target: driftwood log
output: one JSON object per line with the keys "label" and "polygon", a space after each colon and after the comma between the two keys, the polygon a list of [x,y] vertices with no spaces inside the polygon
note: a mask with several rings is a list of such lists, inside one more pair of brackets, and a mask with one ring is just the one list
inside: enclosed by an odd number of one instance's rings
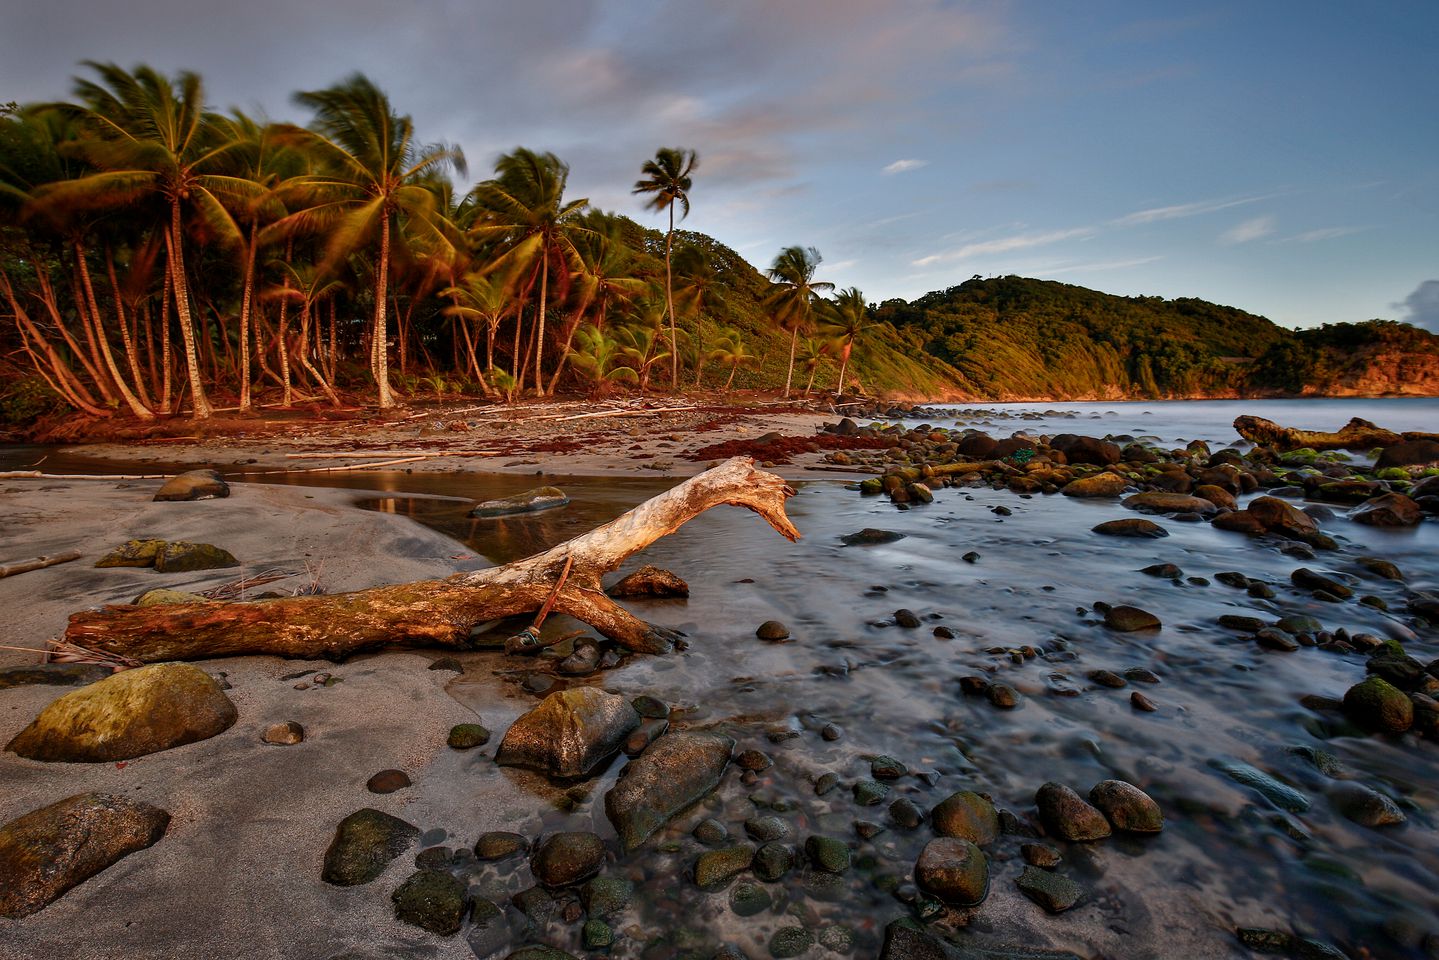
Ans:
{"label": "driftwood log", "polygon": [[647,623],[620,607],[603,592],[600,579],[627,559],[710,508],[726,504],[752,509],[791,542],[801,536],[785,514],[785,502],[794,492],[781,477],[757,470],[751,458],[736,457],[643,503],[605,525],[534,556],[505,565],[441,579],[378,587],[344,594],[296,597],[254,602],[181,604],[149,607],[113,606],[72,615],[64,638],[70,644],[144,662],[197,659],[250,654],[339,660],[358,652],[391,645],[466,648],[472,627],[494,620],[533,613],[545,603],[569,558],[573,565],[553,609],[580,620],[631,651],[669,653],[678,634]]}
{"label": "driftwood log", "polygon": [[1240,416],[1234,422],[1234,427],[1241,437],[1252,442],[1284,451],[1308,448],[1318,451],[1342,449],[1363,452],[1379,447],[1387,447],[1406,441],[1439,439],[1439,435],[1420,432],[1395,433],[1360,418],[1353,418],[1337,432],[1308,431],[1282,426],[1263,418],[1251,416]]}

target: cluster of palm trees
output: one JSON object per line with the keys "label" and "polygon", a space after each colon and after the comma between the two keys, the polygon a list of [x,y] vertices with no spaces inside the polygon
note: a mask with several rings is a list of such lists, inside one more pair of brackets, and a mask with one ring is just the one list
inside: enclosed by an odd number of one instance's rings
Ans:
{"label": "cluster of palm trees", "polygon": [[[339,406],[345,387],[370,382],[380,409],[396,405],[397,391],[473,389],[494,398],[552,394],[569,377],[600,393],[621,380],[647,390],[656,371],[667,370],[670,390],[681,390],[683,366],[700,386],[707,366],[729,367],[727,390],[740,369],[758,364],[737,326],[719,326],[734,279],[703,246],[677,241],[675,223],[687,217],[698,156],[688,149],[660,148],[633,189],[669,219],[661,255],[653,232],[566,195],[568,166],[554,155],[521,148],[499,158],[492,176],[461,195],[450,178],[468,173],[459,148],[417,141],[412,122],[363,74],[294,99],[314,116],[306,127],[207,111],[200,77],[88,62],[95,78],[77,80],[73,102],[5,107],[0,118],[0,311],[9,313],[0,348],[71,408],[96,417],[123,411],[145,420],[187,409],[196,419],[213,415],[213,397],[234,397],[241,412],[257,405],[257,390],[278,391],[280,405],[323,398]],[[808,393],[825,358],[838,355],[843,386],[854,340],[869,323],[869,309],[858,289],[822,298],[833,285],[814,279],[821,257],[811,248],[791,247],[775,259],[762,303],[770,321],[790,337],[785,394],[790,395],[796,359],[809,374]]]}

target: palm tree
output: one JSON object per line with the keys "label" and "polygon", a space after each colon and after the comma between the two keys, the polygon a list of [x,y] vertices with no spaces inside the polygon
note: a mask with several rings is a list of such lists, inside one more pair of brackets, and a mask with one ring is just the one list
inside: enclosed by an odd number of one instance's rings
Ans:
{"label": "palm tree", "polygon": [[695,345],[696,367],[695,386],[699,388],[706,356],[702,336],[702,323],[705,310],[725,307],[724,291],[726,286],[708,255],[700,247],[686,246],[679,251],[677,263],[680,286],[676,292],[681,310],[695,318]]}
{"label": "palm tree", "polygon": [[[619,233],[617,223],[601,213],[588,218],[587,232],[577,238],[577,247],[581,257],[578,271],[572,276],[571,316],[568,321],[561,356],[569,359],[571,341],[585,313],[592,313],[594,326],[603,331],[610,308],[618,304],[631,302],[649,289],[648,282],[634,275],[634,258]],[[552,375],[547,392],[552,394],[564,368],[563,358]]]}
{"label": "palm tree", "polygon": [[670,351],[661,350],[664,313],[664,306],[648,299],[636,304],[623,324],[616,331],[616,338],[624,355],[638,375],[638,384],[642,395],[648,388],[652,367],[670,357]]}
{"label": "palm tree", "polygon": [[460,148],[444,144],[421,145],[415,141],[412,118],[396,114],[386,94],[359,72],[329,89],[296,93],[295,102],[316,112],[312,129],[286,128],[292,139],[311,148],[324,169],[305,178],[303,192],[310,205],[280,221],[286,228],[298,230],[321,228],[328,230],[327,268],[368,244],[378,242],[374,270],[374,314],[370,362],[381,410],[395,406],[388,374],[387,302],[392,244],[401,230],[439,250],[453,247],[452,229],[432,187],[433,179],[451,169],[463,176],[467,167]]}
{"label": "palm tree", "polygon": [[737,328],[725,327],[720,330],[717,347],[709,352],[707,359],[730,368],[730,373],[723,388],[726,392],[730,390],[734,377],[741,366],[754,366],[758,364],[759,357],[748,352],[741,333]]}
{"label": "palm tree", "polygon": [[[497,160],[495,178],[478,185],[465,203],[475,209],[471,237],[499,242],[504,250],[490,268],[509,271],[528,291],[539,273],[540,298],[536,317],[534,379],[536,393],[543,396],[542,362],[545,344],[545,325],[552,261],[560,268],[556,280],[567,285],[570,275],[579,270],[581,257],[573,241],[582,228],[576,221],[588,204],[588,199],[563,200],[570,168],[551,152],[541,154],[521,147]],[[517,389],[523,389],[525,371],[519,370]],[[517,313],[517,345],[519,318]]]}
{"label": "palm tree", "polygon": [[494,344],[497,332],[504,315],[510,308],[510,301],[501,278],[482,269],[475,269],[465,274],[460,283],[441,290],[438,295],[450,299],[452,304],[442,309],[442,313],[456,320],[462,330],[471,373],[487,393],[490,389],[478,361],[472,321],[481,321],[485,324],[486,346],[486,361],[483,369],[494,369]]}
{"label": "palm tree", "polygon": [[827,313],[823,332],[840,346],[841,366],[836,388],[836,395],[843,394],[847,367],[855,341],[859,335],[871,326],[868,308],[864,295],[858,288],[850,287],[838,293],[831,308]]}
{"label": "palm tree", "polygon": [[570,362],[591,382],[591,395],[598,398],[606,394],[609,382],[625,380],[633,381],[639,378],[632,367],[619,365],[618,361],[623,353],[620,343],[608,333],[593,324],[585,324],[576,331],[574,348],[569,354]]}
{"label": "palm tree", "polygon": [[666,235],[665,259],[666,269],[666,302],[670,328],[672,372],[671,391],[678,391],[678,346],[672,286],[671,254],[674,229],[674,207],[677,202],[683,210],[681,219],[686,218],[690,210],[689,192],[692,186],[692,175],[698,167],[698,155],[692,150],[665,147],[657,150],[654,160],[646,161],[641,171],[645,178],[636,182],[632,192],[636,194],[650,194],[646,207],[656,211],[667,210],[669,214],[669,228]]}
{"label": "palm tree", "polygon": [[798,336],[810,326],[818,292],[833,289],[833,283],[813,280],[814,274],[823,258],[814,247],[791,246],[785,249],[777,256],[767,274],[776,286],[764,301],[778,327],[791,333],[790,353],[784,395],[787,399],[790,395]]}
{"label": "palm tree", "polygon": [[96,170],[78,179],[49,185],[35,195],[38,202],[111,210],[150,198],[160,199],[168,209],[168,220],[163,229],[167,258],[167,272],[182,338],[195,418],[208,418],[212,412],[201,377],[184,255],[185,239],[183,227],[187,217],[200,220],[207,232],[226,246],[238,247],[243,239],[223,200],[255,193],[256,185],[249,181],[212,172],[237,143],[215,135],[204,109],[204,93],[199,75],[182,71],[173,81],[147,66],[128,72],[111,63],[84,62],[99,75],[99,82],[77,79],[75,91],[83,106],[60,105],[56,108],[75,114],[85,134],[71,148]]}
{"label": "palm tree", "polygon": [[803,370],[808,372],[809,376],[804,394],[807,399],[811,395],[815,378],[824,358],[829,355],[831,344],[823,340],[806,337],[802,340],[797,358]]}

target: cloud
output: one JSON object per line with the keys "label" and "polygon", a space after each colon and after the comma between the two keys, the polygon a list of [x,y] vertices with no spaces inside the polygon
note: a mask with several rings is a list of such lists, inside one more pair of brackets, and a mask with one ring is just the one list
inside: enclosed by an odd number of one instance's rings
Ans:
{"label": "cloud", "polygon": [[1126,259],[1076,264],[1053,267],[1039,272],[1051,274],[1057,274],[1075,272],[1088,272],[1118,270],[1130,268],[1155,262],[1164,259],[1161,255],[1148,256]]}
{"label": "cloud", "polygon": [[881,172],[885,175],[893,175],[910,171],[924,167],[928,165],[928,161],[917,159],[900,159],[884,167]]}
{"label": "cloud", "polygon": [[1311,243],[1338,238],[1365,231],[1368,227],[1356,226],[1347,227],[1335,227],[1321,228],[1303,232],[1290,237],[1285,238],[1285,242]]}
{"label": "cloud", "polygon": [[1151,208],[1133,212],[1111,222],[1117,226],[1134,226],[1206,214],[1267,199],[1271,194],[1233,199],[1205,201]]}
{"label": "cloud", "polygon": [[1404,312],[1403,319],[1410,323],[1439,335],[1439,280],[1431,279],[1423,281],[1404,301],[1394,306]]}
{"label": "cloud", "polygon": [[924,267],[939,263],[992,255],[1053,244],[1070,239],[1085,239],[1094,235],[1096,231],[1088,226],[1040,233],[1021,234],[992,240],[970,243],[956,249],[927,256],[913,261],[914,266]]}
{"label": "cloud", "polygon": [[1271,216],[1260,216],[1242,222],[1222,234],[1220,239],[1223,244],[1233,245],[1248,243],[1272,235],[1275,229],[1275,218]]}

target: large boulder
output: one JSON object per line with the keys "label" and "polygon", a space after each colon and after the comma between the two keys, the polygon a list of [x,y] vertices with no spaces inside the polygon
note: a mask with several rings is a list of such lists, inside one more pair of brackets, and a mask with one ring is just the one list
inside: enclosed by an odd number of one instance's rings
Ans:
{"label": "large boulder", "polygon": [[1146,492],[1130,496],[1122,502],[1125,507],[1139,512],[1152,514],[1193,513],[1206,517],[1212,516],[1218,511],[1218,507],[1210,501],[1200,497],[1183,494],[1159,492]]}
{"label": "large boulder", "polygon": [[634,850],[673,817],[712,791],[718,784],[729,762],[734,743],[729,737],[707,732],[676,732],[662,735],[625,768],[617,784],[605,796],[605,810],[626,851]]}
{"label": "large boulder", "polygon": [[228,551],[210,544],[181,541],[171,541],[163,544],[155,559],[155,569],[161,573],[178,572],[187,572],[228,568],[239,566],[239,561]]}
{"label": "large boulder", "polygon": [[368,883],[381,875],[388,864],[408,849],[421,834],[419,828],[401,819],[372,808],[364,808],[349,815],[338,825],[335,835],[325,853],[322,880],[336,886],[354,886]]}
{"label": "large boulder", "polygon": [[1356,522],[1379,527],[1409,527],[1418,525],[1423,520],[1423,513],[1418,503],[1403,494],[1395,493],[1388,493],[1365,501],[1349,513],[1349,518]]}
{"label": "large boulder", "polygon": [[1119,462],[1121,458],[1121,449],[1118,444],[1092,437],[1072,434],[1061,434],[1054,437],[1049,444],[1051,448],[1064,454],[1068,463],[1081,463],[1105,466]]}
{"label": "large boulder", "polygon": [[187,663],[165,663],[124,671],[58,698],[8,744],[7,749],[29,759],[54,762],[105,762],[125,760],[212,737],[230,727],[237,718],[236,708],[215,680],[203,671]]}
{"label": "large boulder", "polygon": [[550,694],[537,706],[517,719],[505,734],[496,757],[498,764],[531,768],[555,777],[572,778],[584,776],[600,763],[618,752],[628,735],[641,724],[641,717],[627,699],[592,687],[580,687]]}
{"label": "large boulder", "polygon": [[154,497],[153,501],[193,501],[229,497],[230,489],[217,470],[203,469],[179,474],[164,483]]}
{"label": "large boulder", "polygon": [[[169,814],[155,807],[118,796],[90,793],[73,796],[25,815],[0,827],[0,917],[19,918],[39,911],[72,888],[130,854],[151,846],[163,836],[169,823]],[[134,890],[136,896],[144,895],[142,889]]]}
{"label": "large boulder", "polygon": [[1375,471],[1393,467],[1428,466],[1439,465],[1439,441],[1421,439],[1406,441],[1388,446],[1383,449],[1374,466]]}
{"label": "large boulder", "polygon": [[470,512],[470,516],[477,518],[494,518],[534,512],[562,507],[569,503],[569,498],[560,488],[548,486],[533,489],[508,497],[485,501],[477,504]]}

